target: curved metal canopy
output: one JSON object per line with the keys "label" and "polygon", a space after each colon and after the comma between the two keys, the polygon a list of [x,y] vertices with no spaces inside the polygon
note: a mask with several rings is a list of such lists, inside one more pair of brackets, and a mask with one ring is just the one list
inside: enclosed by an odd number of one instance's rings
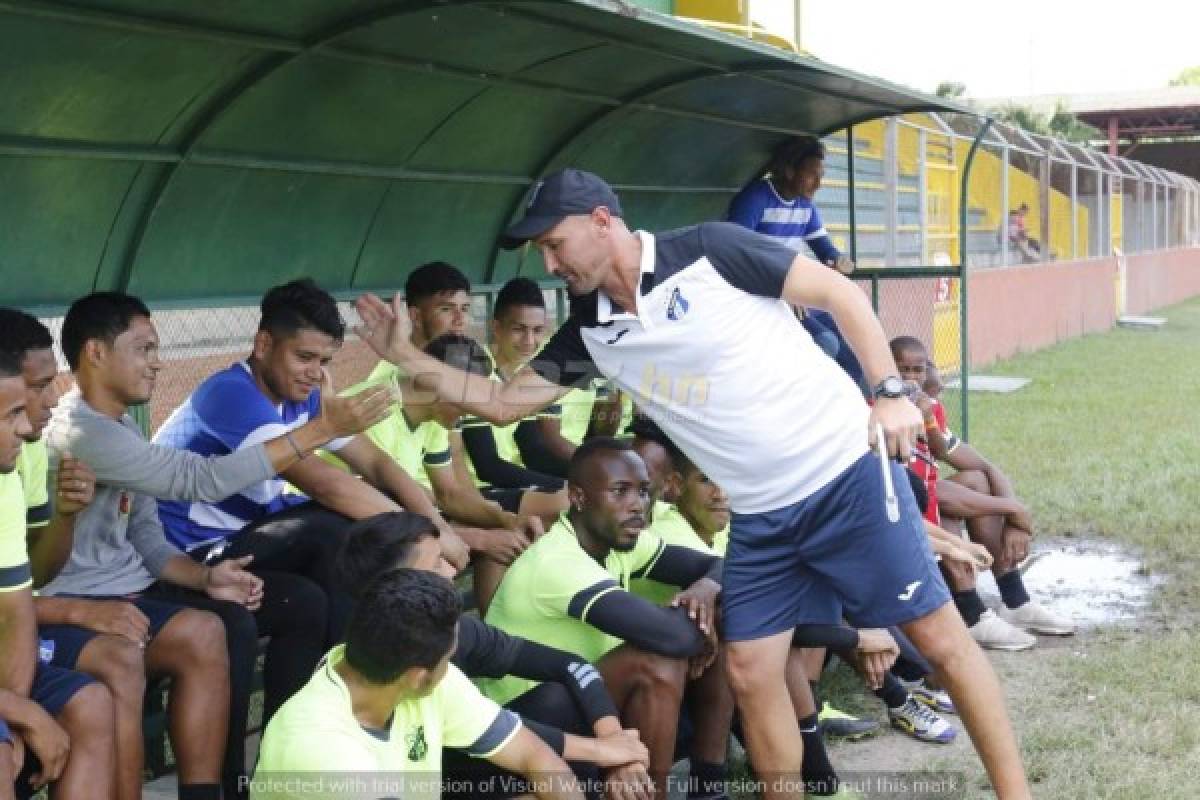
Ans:
{"label": "curved metal canopy", "polygon": [[754,174],[778,139],[798,132],[826,134],[858,121],[921,110],[973,113],[966,107],[609,0],[293,0],[265,3],[211,0],[81,0],[71,3],[0,0],[0,263],[6,304],[58,307],[95,288],[128,290],[156,302],[249,297],[282,280],[306,274],[335,291],[397,287],[411,266],[433,259],[451,260],[479,282],[539,271],[495,247],[497,234],[517,212],[530,182],[567,163],[596,171],[621,191],[627,218],[651,229],[720,216],[731,193]]}

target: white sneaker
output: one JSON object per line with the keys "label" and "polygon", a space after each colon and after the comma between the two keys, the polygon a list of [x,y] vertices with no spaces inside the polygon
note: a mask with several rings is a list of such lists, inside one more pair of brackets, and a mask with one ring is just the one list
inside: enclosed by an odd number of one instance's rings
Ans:
{"label": "white sneaker", "polygon": [[956,738],[956,730],[934,711],[910,696],[903,707],[896,709],[888,709],[889,718],[893,726],[921,741],[936,743],[950,743]]}
{"label": "white sneaker", "polygon": [[1032,632],[1050,635],[1070,635],[1075,633],[1075,626],[1073,622],[1052,612],[1035,602],[1030,601],[1015,609],[1002,609],[999,614],[1004,620],[1015,626]]}
{"label": "white sneaker", "polygon": [[1019,651],[1032,648],[1037,641],[1035,637],[1010,624],[989,609],[984,612],[977,623],[968,629],[972,636],[979,645],[984,648],[1011,651]]}

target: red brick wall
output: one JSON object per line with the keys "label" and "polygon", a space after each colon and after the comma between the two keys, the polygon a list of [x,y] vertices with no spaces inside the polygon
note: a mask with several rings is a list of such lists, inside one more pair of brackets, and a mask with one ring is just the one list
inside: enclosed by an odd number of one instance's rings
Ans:
{"label": "red brick wall", "polygon": [[1186,248],[1145,254],[1132,255],[1127,258],[1127,314],[1139,315],[1181,302],[1186,299],[1200,294],[1200,248]]}
{"label": "red brick wall", "polygon": [[[981,269],[969,274],[969,341],[971,365],[978,368],[1015,354],[1035,350],[1082,334],[1107,330],[1116,323],[1116,258],[1084,261]],[[1142,314],[1200,295],[1200,248],[1184,248],[1127,257],[1127,314]]]}
{"label": "red brick wall", "polygon": [[1088,261],[1016,266],[985,269],[969,273],[968,282],[970,363],[975,368],[1021,352],[1032,351],[1081,334],[1105,330],[1115,323],[1115,287],[1116,263],[1113,258]]}

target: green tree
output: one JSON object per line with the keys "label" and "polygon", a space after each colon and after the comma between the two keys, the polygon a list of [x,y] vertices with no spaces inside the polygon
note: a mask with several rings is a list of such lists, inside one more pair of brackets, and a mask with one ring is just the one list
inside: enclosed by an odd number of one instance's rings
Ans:
{"label": "green tree", "polygon": [[1077,143],[1087,143],[1099,137],[1098,132],[1090,126],[1082,122],[1059,103],[1051,115],[1037,112],[1028,107],[1011,104],[992,109],[988,112],[998,121],[1020,128],[1029,132],[1058,138]]}
{"label": "green tree", "polygon": [[1178,86],[1195,86],[1200,85],[1200,66],[1192,66],[1182,71],[1174,78],[1170,81],[1168,85],[1173,87]]}
{"label": "green tree", "polygon": [[966,87],[964,83],[952,81],[942,81],[937,86],[935,90],[936,96],[946,98],[960,98],[964,96],[966,91]]}

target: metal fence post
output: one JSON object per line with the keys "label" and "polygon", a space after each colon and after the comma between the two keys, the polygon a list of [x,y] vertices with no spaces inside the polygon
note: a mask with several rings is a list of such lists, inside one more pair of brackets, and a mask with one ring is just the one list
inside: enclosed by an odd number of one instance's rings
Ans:
{"label": "metal fence post", "polygon": [[1151,187],[1151,249],[1157,249],[1158,245],[1158,185],[1152,182]]}
{"label": "metal fence post", "polygon": [[928,238],[928,169],[927,165],[928,153],[928,135],[925,129],[921,128],[918,133],[918,217],[921,263],[925,264],[931,262],[931,257]]}
{"label": "metal fence post", "polygon": [[1009,181],[1011,154],[1006,140],[1001,152],[1001,228],[998,234],[1001,245],[1001,264],[1005,265],[1009,264],[1009,251],[1008,216],[1010,212]]}
{"label": "metal fence post", "polygon": [[888,117],[885,123],[885,146],[883,169],[885,213],[884,217],[885,233],[885,266],[897,266],[898,206],[898,125],[895,117]]}
{"label": "metal fence post", "polygon": [[1070,185],[1071,233],[1071,256],[1073,260],[1078,258],[1079,231],[1078,226],[1079,207],[1078,192],[1078,168],[1076,164],[1072,162],[1070,176]]}
{"label": "metal fence post", "polygon": [[855,192],[856,183],[855,178],[855,151],[854,126],[848,126],[846,133],[847,161],[847,191],[850,259],[856,266],[858,261],[857,248],[856,201]]}
{"label": "metal fence post", "polygon": [[1050,207],[1050,157],[1048,153],[1039,160],[1039,222],[1041,229],[1041,244],[1039,256],[1042,263],[1050,261],[1051,222]]}

